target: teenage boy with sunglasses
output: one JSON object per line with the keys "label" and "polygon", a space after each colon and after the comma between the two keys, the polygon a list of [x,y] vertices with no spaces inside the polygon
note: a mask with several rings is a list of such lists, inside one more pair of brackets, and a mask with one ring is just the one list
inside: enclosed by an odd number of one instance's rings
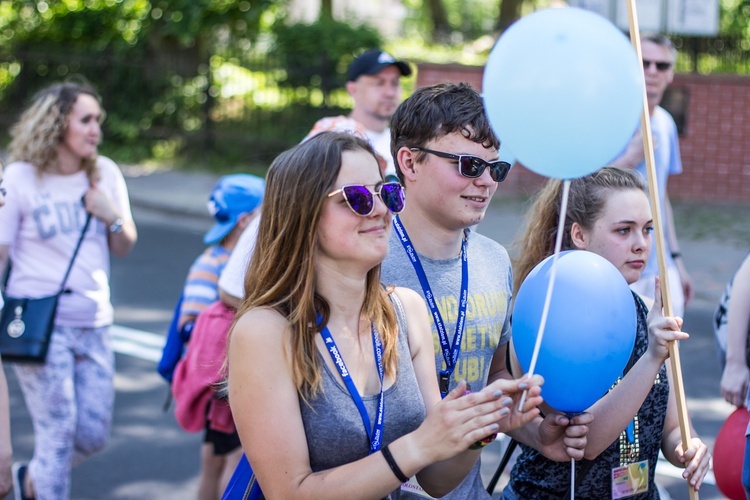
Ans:
{"label": "teenage boy with sunglasses", "polygon": [[[498,160],[499,142],[490,128],[480,95],[467,84],[441,84],[418,89],[399,106],[391,120],[391,149],[399,179],[405,187],[406,201],[404,209],[394,220],[389,255],[382,265],[382,283],[411,288],[421,293],[427,302],[432,321],[438,381],[444,395],[465,379],[473,391],[498,378],[512,379],[506,368],[507,344],[510,338],[509,308],[512,294],[512,273],[508,253],[500,244],[468,229],[481,221],[499,182],[505,179],[511,165]],[[543,420],[536,409],[527,404],[522,412],[517,411],[521,392],[508,394],[514,401],[512,414],[499,422],[501,430],[538,449],[551,459],[566,461],[581,458],[590,415],[577,416],[573,426],[563,415],[551,414]],[[458,499],[491,498],[482,485],[479,460],[471,473],[448,497]],[[402,486],[402,492],[419,498],[426,495],[413,482]]]}
{"label": "teenage boy with sunglasses", "polygon": [[[693,296],[693,283],[684,265],[676,233],[670,200],[667,191],[668,176],[682,173],[682,168],[676,124],[669,112],[660,106],[665,90],[674,79],[674,66],[677,52],[669,39],[663,35],[648,34],[641,37],[643,65],[646,90],[654,148],[655,169],[663,219],[666,248],[666,255],[670,286],[670,294],[676,316],[684,316],[684,308]],[[634,168],[646,177],[645,157],[640,127],[634,135],[623,154],[611,164],[623,168]],[[653,298],[655,278],[658,274],[658,269],[656,252],[652,252],[640,279],[630,287],[641,295]]]}

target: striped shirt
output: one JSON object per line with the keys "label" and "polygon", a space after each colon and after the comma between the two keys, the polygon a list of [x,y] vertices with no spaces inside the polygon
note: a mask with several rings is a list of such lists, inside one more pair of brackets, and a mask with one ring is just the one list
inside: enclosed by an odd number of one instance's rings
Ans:
{"label": "striped shirt", "polygon": [[218,279],[230,256],[230,252],[220,245],[212,245],[207,248],[195,261],[191,267],[186,280],[183,293],[184,298],[181,309],[181,315],[197,315],[218,299]]}

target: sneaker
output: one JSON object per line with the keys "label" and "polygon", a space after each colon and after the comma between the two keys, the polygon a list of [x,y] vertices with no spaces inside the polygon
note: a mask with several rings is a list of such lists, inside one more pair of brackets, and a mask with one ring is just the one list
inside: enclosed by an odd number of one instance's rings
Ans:
{"label": "sneaker", "polygon": [[23,487],[25,482],[25,478],[28,470],[28,464],[17,462],[12,465],[12,474],[14,497],[15,500],[33,500],[33,498],[24,495]]}

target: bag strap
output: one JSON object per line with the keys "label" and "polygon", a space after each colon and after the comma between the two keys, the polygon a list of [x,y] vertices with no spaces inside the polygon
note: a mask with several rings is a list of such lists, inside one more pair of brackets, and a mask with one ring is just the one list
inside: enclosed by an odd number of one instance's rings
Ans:
{"label": "bag strap", "polygon": [[[91,217],[91,213],[87,212],[86,220],[82,229],[75,248],[60,286],[60,290],[56,293],[59,295],[63,293],[65,284],[70,273],[86,232],[90,224]],[[12,266],[12,262],[9,258],[7,267],[5,270],[3,282],[3,289],[7,288]]]}
{"label": "bag strap", "polygon": [[75,248],[71,258],[60,286],[60,290],[58,291],[58,295],[63,293],[64,291],[65,284],[72,269],[73,264],[81,246],[83,240],[86,232],[89,226],[91,218],[91,213],[87,212],[86,220],[82,229]]}

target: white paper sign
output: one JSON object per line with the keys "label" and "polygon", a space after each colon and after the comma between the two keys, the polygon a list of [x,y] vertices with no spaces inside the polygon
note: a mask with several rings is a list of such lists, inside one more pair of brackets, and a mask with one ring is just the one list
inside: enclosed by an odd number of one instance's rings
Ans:
{"label": "white paper sign", "polygon": [[[636,7],[639,27],[642,32],[657,32],[670,34],[708,36],[716,36],[718,32],[719,10],[719,0],[636,0]],[[569,0],[570,5],[597,13],[610,20],[619,28],[627,33],[629,28],[627,0]]]}

